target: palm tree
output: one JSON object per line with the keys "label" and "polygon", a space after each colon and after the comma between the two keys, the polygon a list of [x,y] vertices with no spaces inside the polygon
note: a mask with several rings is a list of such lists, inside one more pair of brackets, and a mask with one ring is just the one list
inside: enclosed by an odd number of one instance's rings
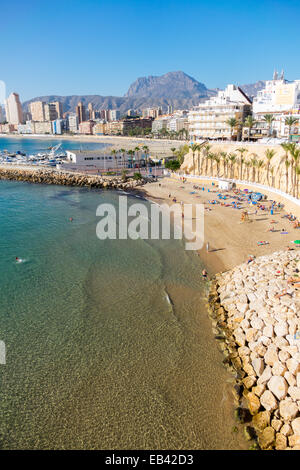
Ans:
{"label": "palm tree", "polygon": [[236,155],[231,153],[230,153],[228,157],[230,164],[230,178],[233,179],[234,177],[234,166],[236,162]]}
{"label": "palm tree", "polygon": [[209,152],[211,153],[208,153],[207,158],[210,162],[210,176],[213,176],[213,163],[215,155],[213,152]]}
{"label": "palm tree", "polygon": [[126,159],[125,160],[126,150],[123,148],[121,148],[120,151],[122,155],[123,164],[124,170],[126,165],[125,161]]}
{"label": "palm tree", "polygon": [[246,160],[248,161],[245,162],[246,170],[246,181],[249,181],[249,173],[251,165],[251,161]]}
{"label": "palm tree", "polygon": [[117,164],[117,155],[118,151],[114,149],[112,151],[111,149],[111,154],[113,155],[115,162],[115,167],[117,171],[118,162]]}
{"label": "palm tree", "polygon": [[258,162],[256,156],[257,158],[257,155],[253,153],[253,158],[251,158],[250,163],[251,163],[252,171],[252,182],[255,182],[256,169],[257,163]]}
{"label": "palm tree", "polygon": [[248,151],[246,148],[241,147],[241,148],[236,149],[240,154],[240,180],[242,180],[242,171],[244,159],[243,157],[244,153]]}
{"label": "palm tree", "polygon": [[133,164],[133,158],[135,154],[135,151],[134,150],[131,150],[127,151],[127,154],[130,156],[131,164]]}
{"label": "palm tree", "polygon": [[252,116],[250,115],[249,114],[245,120],[244,124],[244,128],[245,127],[249,128],[248,139],[248,141],[250,141],[251,133],[251,131],[253,127],[256,122]]}
{"label": "palm tree", "polygon": [[270,137],[271,133],[271,129],[272,123],[275,119],[273,115],[271,114],[266,114],[265,113],[264,118],[268,125],[268,134]]}
{"label": "palm tree", "polygon": [[238,126],[238,122],[236,118],[229,118],[226,122],[227,125],[230,126],[231,133],[230,136],[230,140],[232,140],[233,130]]}
{"label": "palm tree", "polygon": [[211,145],[210,144],[206,144],[205,146],[204,144],[204,156],[206,161],[205,166],[205,175],[207,175],[208,171],[208,157],[209,151],[211,147]]}
{"label": "palm tree", "polygon": [[286,117],[285,121],[285,125],[289,126],[288,127],[288,139],[290,139],[291,130],[292,126],[294,126],[298,121],[298,119],[292,116],[288,116],[290,117]]}
{"label": "palm tree", "polygon": [[260,171],[264,166],[264,161],[262,160],[258,160],[256,165],[257,169],[257,182],[260,183]]}
{"label": "palm tree", "polygon": [[214,160],[216,163],[216,169],[217,177],[219,177],[220,163],[221,160],[219,154],[215,154],[213,160],[214,158]]}
{"label": "palm tree", "polygon": [[173,155],[174,158],[175,156],[176,148],[174,147],[173,147],[170,149]]}
{"label": "palm tree", "polygon": [[220,156],[223,161],[223,176],[226,177],[226,170],[227,156],[227,152],[223,151],[221,153],[220,151]]}
{"label": "palm tree", "polygon": [[285,159],[286,175],[285,173],[286,179],[286,193],[288,193],[288,169],[290,165],[289,158],[289,143],[284,143],[280,144],[283,149],[284,149],[285,153]]}
{"label": "palm tree", "polygon": [[299,196],[299,187],[300,171],[300,166],[297,166],[295,170],[296,172],[296,197],[298,200]]}
{"label": "palm tree", "polygon": [[140,173],[140,148],[141,147],[136,146],[134,149],[135,156],[137,161],[138,161],[138,169]]}
{"label": "palm tree", "polygon": [[189,146],[191,147],[190,148],[192,152],[193,164],[193,173],[195,176],[195,152],[199,151],[200,147],[199,144],[193,144]]}
{"label": "palm tree", "polygon": [[145,144],[142,148],[143,151],[145,156],[146,167],[148,170],[148,161],[149,147],[146,145]]}
{"label": "palm tree", "polygon": [[276,154],[275,150],[268,149],[265,151],[265,155],[267,159],[267,181],[269,185],[269,178],[270,164],[271,160],[275,155]]}
{"label": "palm tree", "polygon": [[292,170],[291,174],[292,190],[292,194],[295,198],[296,190],[296,181],[297,179],[296,170],[300,156],[300,148],[297,147],[295,143],[288,145],[290,146],[289,150],[292,158]]}

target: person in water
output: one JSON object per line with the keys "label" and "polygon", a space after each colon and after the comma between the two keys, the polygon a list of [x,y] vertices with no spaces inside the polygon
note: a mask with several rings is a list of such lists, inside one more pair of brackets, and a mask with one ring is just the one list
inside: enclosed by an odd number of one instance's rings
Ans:
{"label": "person in water", "polygon": [[202,275],[204,279],[207,279],[207,271],[205,269],[202,271]]}

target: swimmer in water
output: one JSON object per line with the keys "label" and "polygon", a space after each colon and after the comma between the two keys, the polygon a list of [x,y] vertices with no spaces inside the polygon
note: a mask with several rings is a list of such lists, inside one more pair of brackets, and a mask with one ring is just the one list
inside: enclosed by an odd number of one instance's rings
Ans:
{"label": "swimmer in water", "polygon": [[202,271],[202,275],[204,279],[207,279],[207,271],[205,269]]}
{"label": "swimmer in water", "polygon": [[16,256],[16,261],[19,262],[21,260],[17,257]]}
{"label": "swimmer in water", "polygon": [[72,222],[73,220],[72,216],[71,218],[70,216],[69,221]]}

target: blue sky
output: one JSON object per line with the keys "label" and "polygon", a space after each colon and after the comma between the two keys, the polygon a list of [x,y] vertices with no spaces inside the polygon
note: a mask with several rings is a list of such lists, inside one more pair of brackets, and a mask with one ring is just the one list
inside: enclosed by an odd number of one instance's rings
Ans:
{"label": "blue sky", "polygon": [[7,92],[18,91],[22,101],[36,96],[51,94],[78,94],[123,95],[137,77],[163,74],[170,71],[181,70],[205,84],[208,88],[223,87],[228,83],[241,84],[271,78],[274,68],[285,69],[287,78],[291,79],[300,78],[298,53],[300,41],[297,25],[300,17],[300,0],[226,0],[172,0],[122,0],[107,1],[97,0],[33,0],[23,1],[17,0],[0,6],[1,26],[0,80],[6,81]]}

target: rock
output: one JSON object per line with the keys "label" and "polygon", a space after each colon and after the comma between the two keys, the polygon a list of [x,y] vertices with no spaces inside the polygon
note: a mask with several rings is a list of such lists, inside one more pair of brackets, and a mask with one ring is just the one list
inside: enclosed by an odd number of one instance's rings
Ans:
{"label": "rock", "polygon": [[272,325],[271,324],[266,326],[265,327],[263,330],[263,335],[267,337],[272,338],[274,335],[274,329]]}
{"label": "rock", "polygon": [[296,376],[296,380],[297,386],[298,387],[300,388],[300,372],[298,372]]}
{"label": "rock", "polygon": [[271,420],[271,425],[277,433],[278,432],[279,432],[283,424],[284,423],[280,420],[275,418]]}
{"label": "rock", "polygon": [[252,361],[252,366],[257,376],[261,376],[262,372],[263,373],[265,365],[263,359],[259,358],[257,358]]}
{"label": "rock", "polygon": [[245,387],[250,390],[256,382],[256,377],[254,376],[249,376],[245,377],[242,381]]}
{"label": "rock", "polygon": [[276,336],[284,336],[288,335],[289,332],[288,325],[286,322],[280,322],[275,325],[274,329]]}
{"label": "rock", "polygon": [[284,377],[290,386],[295,386],[296,382],[296,380],[294,376],[291,372],[287,371],[284,373]]}
{"label": "rock", "polygon": [[296,401],[300,400],[300,388],[294,386],[290,386],[288,389],[288,393],[292,398],[295,402]]}
{"label": "rock", "polygon": [[277,408],[277,401],[276,399],[270,390],[266,390],[262,395],[260,399],[260,402],[261,404],[266,410],[271,411]]}
{"label": "rock", "polygon": [[259,384],[263,384],[269,381],[272,376],[272,371],[270,366],[268,365],[264,370],[260,377],[258,378],[257,383]]}
{"label": "rock", "polygon": [[279,403],[279,407],[280,415],[286,420],[290,420],[296,417],[296,416],[298,412],[298,408],[296,404],[292,401],[287,399],[285,400],[284,400]]}
{"label": "rock", "polygon": [[280,431],[282,435],[288,436],[292,434],[292,429],[290,425],[286,423],[284,423]]}
{"label": "rock", "polygon": [[300,417],[299,417],[295,419],[291,422],[291,426],[295,435],[300,436]]}
{"label": "rock", "polygon": [[287,370],[286,366],[281,363],[282,362],[276,361],[278,362],[275,362],[272,368],[272,374],[276,376],[283,376],[284,374]]}
{"label": "rock", "polygon": [[270,380],[268,382],[267,386],[272,393],[280,400],[284,399],[286,396],[288,392],[288,385],[285,379],[281,376],[272,376]]}
{"label": "rock", "polygon": [[291,358],[286,361],[286,364],[290,372],[295,376],[297,375],[297,374],[300,370],[299,365],[299,363],[296,359],[292,358]]}
{"label": "rock", "polygon": [[275,430],[270,426],[268,426],[259,434],[258,441],[261,448],[261,449],[265,449],[269,448],[274,444],[275,440]]}
{"label": "rock", "polygon": [[260,405],[260,401],[258,397],[252,392],[249,392],[246,397],[247,402],[249,410],[252,415],[254,415],[259,411]]}
{"label": "rock", "polygon": [[278,356],[281,363],[285,363],[290,357],[290,354],[286,351],[281,351],[283,350],[279,351]]}
{"label": "rock", "polygon": [[269,346],[265,355],[264,358],[265,363],[272,366],[274,365],[274,363],[278,362],[278,355],[275,349],[274,348]]}
{"label": "rock", "polygon": [[254,387],[253,386],[252,392],[256,394],[259,398],[262,395],[266,388],[266,385],[264,384],[260,384],[262,385],[258,385]]}
{"label": "rock", "polygon": [[300,446],[300,435],[291,435],[291,437],[290,435],[288,439],[289,441],[289,446],[293,448],[296,446]]}
{"label": "rock", "polygon": [[246,332],[246,340],[249,342],[254,341],[256,339],[258,330],[254,328],[248,328],[248,330]]}
{"label": "rock", "polygon": [[270,425],[270,412],[268,411],[264,411],[257,413],[252,419],[252,423],[254,427],[257,431],[261,431]]}
{"label": "rock", "polygon": [[275,442],[275,446],[276,450],[285,450],[287,447],[287,437],[280,433],[277,433],[276,436]]}

